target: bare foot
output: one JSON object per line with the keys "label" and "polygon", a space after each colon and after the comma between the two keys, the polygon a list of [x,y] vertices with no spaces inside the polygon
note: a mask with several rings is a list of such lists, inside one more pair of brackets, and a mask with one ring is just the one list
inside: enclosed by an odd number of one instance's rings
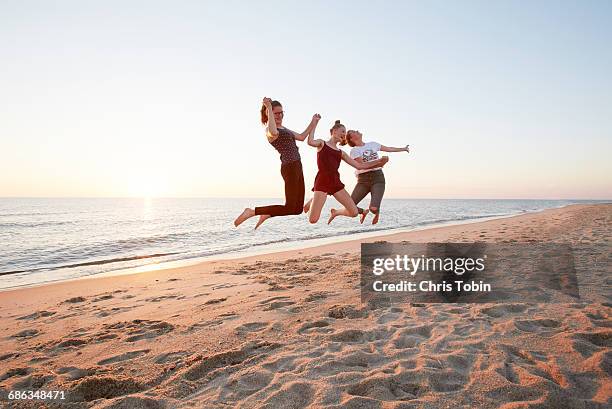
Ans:
{"label": "bare foot", "polygon": [[378,223],[379,219],[379,217],[380,213],[378,212],[377,214],[376,212],[372,221],[372,225],[374,225]]}
{"label": "bare foot", "polygon": [[332,208],[331,210],[331,214],[328,220],[328,223],[326,224],[330,224],[335,218],[338,214],[338,212],[337,210]]}
{"label": "bare foot", "polygon": [[366,217],[369,212],[369,209],[364,209],[362,214],[360,216],[360,224],[364,224],[363,223]]}
{"label": "bare foot", "polygon": [[311,206],[312,200],[311,198],[303,207],[303,210],[306,215],[309,211]]}
{"label": "bare foot", "polygon": [[263,222],[271,217],[270,215],[260,215],[260,217],[254,229],[257,229]]}
{"label": "bare foot", "polygon": [[255,216],[255,212],[253,209],[249,208],[245,208],[243,212],[234,220],[234,224],[236,228],[237,227],[246,220],[250,218],[251,217]]}

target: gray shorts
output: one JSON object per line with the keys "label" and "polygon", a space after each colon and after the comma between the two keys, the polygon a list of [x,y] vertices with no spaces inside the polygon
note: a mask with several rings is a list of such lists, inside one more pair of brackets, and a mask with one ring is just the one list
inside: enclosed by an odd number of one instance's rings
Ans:
{"label": "gray shorts", "polygon": [[[359,174],[358,177],[357,183],[351,195],[351,196],[356,206],[369,192],[371,195],[370,203],[369,207],[373,207],[378,209],[373,213],[377,213],[380,209],[381,202],[385,191],[385,178],[382,170],[376,170]],[[358,207],[359,213],[363,213],[363,209]]]}

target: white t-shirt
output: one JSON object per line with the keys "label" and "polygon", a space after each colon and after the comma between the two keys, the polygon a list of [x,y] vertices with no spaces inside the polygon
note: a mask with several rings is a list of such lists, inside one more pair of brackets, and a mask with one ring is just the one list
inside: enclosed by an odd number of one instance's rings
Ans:
{"label": "white t-shirt", "polygon": [[[378,152],[381,148],[381,144],[374,142],[367,142],[360,146],[356,146],[351,149],[350,153],[350,157],[354,159],[361,158],[364,163],[366,162],[375,161],[379,159]],[[381,169],[381,167],[377,167],[363,170],[356,169],[355,174],[358,175],[367,172]]]}

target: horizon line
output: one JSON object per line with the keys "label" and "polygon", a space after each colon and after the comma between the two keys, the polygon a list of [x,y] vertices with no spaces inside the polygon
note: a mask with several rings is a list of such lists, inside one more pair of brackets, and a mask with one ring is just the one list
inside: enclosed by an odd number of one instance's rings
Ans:
{"label": "horizon line", "polygon": [[[263,199],[282,200],[285,198],[279,197],[264,197],[242,196],[239,197],[233,196],[146,196],[0,196],[0,199]],[[612,198],[536,198],[514,197],[493,198],[489,197],[389,197],[384,200],[543,200],[560,201],[564,200],[581,201],[588,201],[592,200],[601,201],[612,201]]]}

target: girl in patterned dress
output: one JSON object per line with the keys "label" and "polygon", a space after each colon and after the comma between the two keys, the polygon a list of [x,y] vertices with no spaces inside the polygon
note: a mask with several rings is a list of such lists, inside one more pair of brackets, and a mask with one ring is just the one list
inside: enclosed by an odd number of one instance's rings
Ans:
{"label": "girl in patterned dress", "polygon": [[234,224],[237,227],[246,220],[256,215],[260,216],[255,228],[256,229],[266,220],[271,217],[277,216],[298,215],[302,213],[305,193],[304,179],[301,160],[295,140],[303,141],[314,130],[320,116],[316,113],[305,131],[301,133],[294,132],[283,126],[284,111],[281,103],[266,97],[263,101],[263,105],[260,111],[262,124],[266,125],[266,134],[268,141],[280,154],[281,166],[280,171],[285,183],[285,205],[273,205],[251,208],[245,208],[241,214],[235,219]]}

